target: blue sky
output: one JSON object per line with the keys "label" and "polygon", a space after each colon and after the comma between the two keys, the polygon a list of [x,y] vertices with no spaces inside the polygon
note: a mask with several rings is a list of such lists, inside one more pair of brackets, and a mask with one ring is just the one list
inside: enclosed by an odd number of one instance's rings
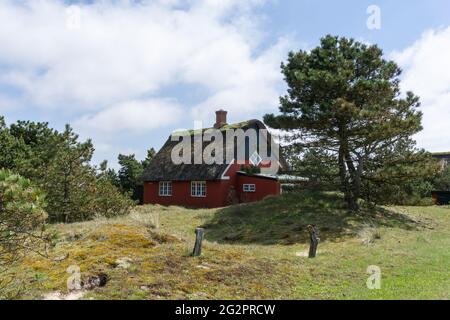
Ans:
{"label": "blue sky", "polygon": [[[432,0],[428,1],[418,0],[375,0],[360,0],[320,1],[308,0],[306,1],[280,1],[269,3],[265,6],[266,11],[270,18],[267,27],[272,29],[274,34],[280,35],[292,32],[301,40],[309,44],[316,44],[318,39],[325,34],[334,34],[359,39],[361,38],[380,45],[386,51],[405,48],[415,42],[426,29],[436,29],[450,24],[450,2],[445,0]],[[376,5],[380,7],[382,21],[380,30],[369,30],[366,26],[367,15],[366,10],[371,5]]]}
{"label": "blue sky", "polygon": [[[446,134],[450,111],[450,2],[446,0],[407,0],[385,1],[343,0],[339,1],[311,0],[190,1],[170,0],[140,1],[7,1],[0,2],[0,112],[10,123],[19,119],[47,121],[55,128],[62,129],[65,123],[71,123],[83,138],[92,138],[97,149],[95,161],[107,159],[114,165],[118,153],[134,153],[142,159],[149,147],[159,148],[173,129],[192,127],[195,120],[201,120],[206,127],[214,121],[214,110],[221,108],[228,109],[230,122],[262,117],[266,112],[277,112],[279,97],[286,89],[278,67],[290,50],[309,49],[317,45],[322,36],[329,34],[351,37],[361,41],[378,44],[384,51],[387,58],[396,60],[404,70],[402,87],[421,95],[424,115],[424,131],[417,136],[419,146],[433,151],[450,150],[450,134]],[[372,13],[366,10],[375,4],[380,11],[380,29],[369,29],[366,24]]]}

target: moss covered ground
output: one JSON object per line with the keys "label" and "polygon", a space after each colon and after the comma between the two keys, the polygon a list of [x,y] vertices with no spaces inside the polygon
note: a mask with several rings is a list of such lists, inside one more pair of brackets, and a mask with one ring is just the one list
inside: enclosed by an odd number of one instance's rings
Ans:
{"label": "moss covered ground", "polygon": [[[52,292],[67,293],[68,267],[79,266],[83,278],[102,273],[108,276],[108,284],[87,292],[82,299],[450,299],[450,207],[397,207],[365,209],[358,215],[348,214],[339,195],[323,193],[298,193],[269,198],[262,202],[217,209],[189,209],[177,207],[147,206],[138,207],[128,216],[112,219],[98,219],[89,222],[50,226],[47,231],[52,240],[46,255],[30,254],[19,264],[11,268],[2,276],[14,279],[20,299],[40,299]],[[308,247],[308,235],[305,228],[309,223],[318,226],[321,238],[317,259],[305,258]],[[381,290],[369,290],[366,285],[368,276],[367,269],[372,264],[381,269]],[[206,229],[202,257],[190,257],[195,238],[194,229],[200,226]]]}

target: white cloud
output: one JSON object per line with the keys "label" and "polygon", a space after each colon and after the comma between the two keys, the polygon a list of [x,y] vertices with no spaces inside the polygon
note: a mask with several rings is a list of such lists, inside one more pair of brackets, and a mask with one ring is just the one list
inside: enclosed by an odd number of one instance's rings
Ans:
{"label": "white cloud", "polygon": [[[216,82],[212,81],[210,84],[212,93],[208,99],[195,106],[193,110],[193,116],[197,119],[204,120],[214,114],[213,111],[219,107],[227,109],[236,120],[243,119],[247,115],[256,113],[263,114],[269,111],[273,111],[278,105],[279,97],[284,89],[284,84],[280,68],[280,63],[284,58],[289,47],[290,43],[288,39],[281,39],[277,44],[269,49],[262,55],[252,61],[248,55],[242,53],[245,58],[241,59],[234,59],[234,55],[240,54],[237,51],[225,52],[217,48],[207,48],[213,51],[216,49],[216,52],[211,52],[209,58],[224,61],[224,65],[218,67],[214,72]],[[191,77],[197,76],[211,78],[211,72],[208,68],[208,64],[202,65],[201,58],[200,61],[190,61],[189,69],[192,73]],[[241,62],[233,65],[233,60]]]}
{"label": "white cloud", "polygon": [[141,100],[129,101],[115,105],[92,115],[86,115],[79,119],[74,123],[74,127],[82,132],[112,133],[117,132],[140,133],[173,124],[180,120],[182,113],[182,108],[176,102],[166,99],[149,99],[147,100]]}
{"label": "white cloud", "polygon": [[13,109],[18,107],[18,102],[14,99],[0,93],[0,113],[2,113]]}
{"label": "white cloud", "polygon": [[[166,138],[170,128],[161,130],[159,134],[147,135],[152,130],[185,125],[193,119],[212,121],[216,107],[228,108],[232,119],[237,121],[277,109],[279,95],[284,91],[279,65],[292,45],[288,38],[266,41],[260,22],[261,16],[253,10],[266,0],[154,0],[150,1],[114,0],[98,0],[91,4],[80,4],[80,17],[74,16],[78,10],[68,10],[68,4],[62,0],[2,0],[0,7],[0,111],[7,113],[13,109],[38,108],[26,114],[43,115],[51,113],[62,123],[51,123],[57,126],[70,121],[82,138],[92,137],[97,148],[97,156],[113,161],[119,151],[128,150],[130,139],[140,136],[141,144],[134,143],[133,150],[142,149],[144,154],[146,145]],[[177,96],[177,88],[167,94],[167,89],[183,87],[201,91],[205,96],[197,98],[195,105],[188,105]]]}
{"label": "white cloud", "polygon": [[[11,67],[0,78],[0,82],[21,89],[33,104],[47,108],[57,108],[61,106],[68,108],[94,110],[108,107],[120,101],[134,100],[143,95],[157,95],[159,90],[168,85],[188,83],[202,86],[209,90],[210,96],[219,95],[212,102],[223,99],[226,104],[239,82],[244,87],[255,86],[261,90],[273,90],[274,84],[272,70],[265,72],[264,68],[273,64],[279,74],[278,65],[285,53],[273,54],[279,43],[256,55],[262,34],[258,31],[256,18],[252,14],[251,9],[262,1],[213,0],[191,1],[147,1],[137,4],[132,1],[100,1],[92,5],[81,5],[80,28],[68,28],[67,23],[74,11],[67,12],[67,6],[61,1],[17,1],[0,2],[0,63]],[[252,99],[246,109],[256,110],[262,102]]]}
{"label": "white cloud", "polygon": [[418,145],[432,151],[448,151],[450,148],[450,133],[448,129],[450,121],[450,60],[448,57],[450,50],[450,27],[444,29],[425,32],[419,40],[411,46],[400,52],[396,52],[392,53],[392,58],[397,61],[404,71],[402,77],[402,89],[412,91],[421,97],[422,106],[420,110],[424,112],[423,122],[424,130],[417,137]]}
{"label": "white cloud", "polygon": [[95,161],[93,162],[98,164],[105,160],[109,161],[108,162],[108,166],[116,170],[120,169],[117,159],[119,154],[125,154],[127,155],[134,154],[138,160],[139,159],[143,160],[146,156],[146,148],[132,148],[115,144],[107,143],[96,143],[94,140],[95,152],[93,159]]}

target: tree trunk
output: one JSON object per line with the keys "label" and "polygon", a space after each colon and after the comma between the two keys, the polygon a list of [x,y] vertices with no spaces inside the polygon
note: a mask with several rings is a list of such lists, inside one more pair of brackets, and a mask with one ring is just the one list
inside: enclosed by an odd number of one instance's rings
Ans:
{"label": "tree trunk", "polygon": [[339,173],[341,185],[342,192],[344,193],[344,197],[349,211],[355,212],[359,210],[359,207],[357,202],[357,198],[352,191],[352,187],[349,180],[349,173],[347,169],[345,156],[344,151],[342,147],[340,147],[339,152]]}
{"label": "tree trunk", "polygon": [[358,207],[357,201],[360,197],[361,191],[361,181],[362,163],[362,159],[359,159],[358,163],[358,167],[356,168],[354,164],[350,153],[348,149],[348,144],[346,143],[344,148],[345,152],[345,158],[347,166],[349,170],[349,174],[351,178],[351,181],[352,199],[353,197],[356,203],[356,210],[351,210],[354,211],[358,211],[359,209],[359,205]]}
{"label": "tree trunk", "polygon": [[347,170],[345,165],[344,156],[342,150],[342,148],[340,148],[339,151],[339,174],[341,186],[342,193],[343,191],[344,193],[346,201],[349,194],[349,191],[347,177]]}
{"label": "tree trunk", "polygon": [[360,208],[358,203],[357,198],[356,198],[352,195],[347,201],[349,211],[354,212],[358,212]]}
{"label": "tree trunk", "polygon": [[360,178],[359,171],[355,167],[349,151],[348,142],[346,137],[343,134],[340,138],[339,159],[339,167],[341,182],[349,211],[354,212],[358,212],[359,210],[358,199],[360,195]]}

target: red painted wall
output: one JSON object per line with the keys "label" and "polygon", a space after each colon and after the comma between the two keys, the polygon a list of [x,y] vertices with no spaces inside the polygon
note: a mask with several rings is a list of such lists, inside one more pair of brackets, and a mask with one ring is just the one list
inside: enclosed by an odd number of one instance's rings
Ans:
{"label": "red painted wall", "polygon": [[[239,196],[239,200],[244,203],[249,202],[259,201],[270,195],[280,195],[281,186],[279,182],[275,180],[271,179],[256,177],[252,176],[238,175],[237,178],[237,188]],[[255,192],[243,192],[243,184],[255,184],[256,188]]]}
{"label": "red painted wall", "polygon": [[144,203],[147,204],[175,205],[191,207],[202,207],[207,208],[222,207],[227,205],[226,200],[230,184],[225,180],[221,181],[206,181],[206,197],[191,197],[191,181],[172,181],[172,196],[159,196],[159,182],[145,182],[144,187]]}
{"label": "red painted wall", "polygon": [[[159,204],[168,206],[173,205],[192,207],[215,208],[230,205],[230,191],[233,186],[235,189],[236,199],[240,202],[248,202],[259,201],[270,195],[280,195],[280,183],[276,180],[243,175],[237,174],[241,166],[237,164],[232,164],[224,176],[230,178],[227,180],[207,181],[207,193],[206,197],[191,197],[191,181],[172,181],[172,196],[159,196],[159,182],[144,182],[144,204]],[[243,193],[243,185],[248,183],[256,185],[256,192],[248,193]]]}

